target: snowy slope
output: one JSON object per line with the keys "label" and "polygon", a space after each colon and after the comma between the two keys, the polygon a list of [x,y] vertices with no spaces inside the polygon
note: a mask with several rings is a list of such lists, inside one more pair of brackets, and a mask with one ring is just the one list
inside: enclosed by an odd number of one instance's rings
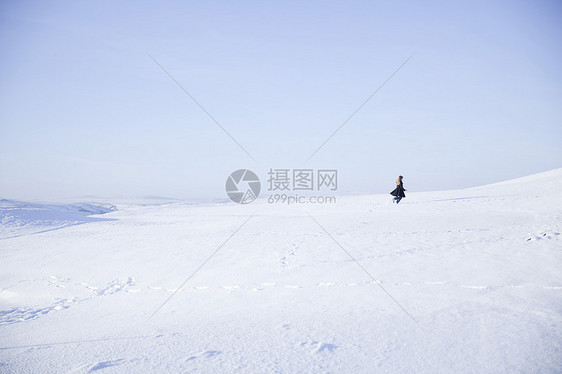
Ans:
{"label": "snowy slope", "polygon": [[87,203],[66,204],[66,205],[61,204],[57,205],[51,204],[31,203],[4,199],[0,199],[0,239],[37,233],[62,228],[73,225],[103,220],[102,218],[92,217],[90,216],[104,214],[113,211],[117,208],[111,204]]}
{"label": "snowy slope", "polygon": [[522,194],[530,194],[528,195],[538,194],[543,195],[547,193],[559,193],[561,185],[559,180],[562,180],[562,168],[535,174],[520,178],[513,179],[488,185],[480,187],[473,188],[470,190],[479,190],[483,189],[490,192],[495,191],[501,191],[506,188],[510,191]]}
{"label": "snowy slope", "polygon": [[60,207],[39,214],[24,203],[3,202],[0,279],[0,372],[200,372],[497,373],[562,372],[562,168],[524,178],[466,190],[416,193],[411,191],[399,205],[392,204],[390,195],[339,197],[336,205],[269,205],[264,198],[248,205],[172,203],[163,204],[116,204],[117,209],[95,217]]}

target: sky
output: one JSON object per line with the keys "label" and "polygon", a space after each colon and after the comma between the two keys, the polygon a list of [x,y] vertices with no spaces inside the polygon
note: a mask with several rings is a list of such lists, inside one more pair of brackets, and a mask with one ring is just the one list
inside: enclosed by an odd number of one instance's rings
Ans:
{"label": "sky", "polygon": [[[562,73],[559,67],[562,54],[562,4],[555,1],[427,1],[335,1],[145,2],[5,1],[0,4],[0,198],[52,200],[84,196],[166,196],[178,198],[225,198],[224,184],[230,172],[243,168],[254,170],[264,185],[268,170],[280,168],[338,169],[338,194],[391,192],[400,173],[409,192],[467,188],[562,167]],[[310,155],[355,112],[351,119],[309,160]],[[388,78],[392,77],[363,107],[356,111]]]}

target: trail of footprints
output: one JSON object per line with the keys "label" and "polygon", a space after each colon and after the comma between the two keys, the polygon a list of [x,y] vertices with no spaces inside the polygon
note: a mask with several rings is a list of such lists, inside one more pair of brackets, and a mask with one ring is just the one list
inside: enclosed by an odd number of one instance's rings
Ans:
{"label": "trail of footprints", "polygon": [[[382,281],[366,281],[362,282],[341,283],[331,282],[319,282],[313,285],[280,284],[273,282],[265,282],[258,285],[240,286],[241,285],[206,286],[199,286],[185,287],[179,292],[191,291],[196,292],[210,290],[221,290],[229,293],[237,291],[262,291],[275,288],[298,289],[303,289],[313,287],[354,287],[367,285],[386,284]],[[539,286],[533,285],[506,285],[498,286],[471,284],[461,284],[451,281],[426,281],[424,282],[399,282],[391,283],[390,286],[401,287],[431,287],[442,286],[457,287],[462,289],[473,290],[490,291],[505,288],[521,289],[528,288],[550,290],[562,290],[562,286],[552,285]],[[178,289],[169,289],[161,287],[147,287],[147,289],[152,290],[164,291],[169,293],[176,292]]]}
{"label": "trail of footprints", "polygon": [[[17,307],[0,311],[0,326],[21,322],[31,321],[52,312],[68,309],[74,304],[125,291],[133,293],[160,292],[172,293],[178,290],[157,286],[147,286],[143,288],[135,288],[135,279],[131,277],[124,281],[117,279],[110,282],[104,287],[100,288],[83,283],[71,283],[71,279],[52,276],[46,282],[56,287],[65,287],[69,284],[78,285],[84,287],[90,291],[90,295],[86,297],[60,298],[50,305],[42,307]],[[365,281],[351,283],[319,282],[313,285],[282,284],[274,282],[264,282],[257,285],[242,286],[238,285],[207,286],[201,285],[185,287],[179,291],[186,291],[199,292],[213,290],[221,290],[228,293],[244,291],[249,292],[265,291],[278,288],[295,289],[314,287],[355,287],[367,285],[376,285],[375,281]],[[523,285],[494,286],[473,284],[460,284],[450,281],[426,281],[424,282],[406,282],[389,284],[395,287],[428,287],[451,286],[469,290],[489,292],[496,289],[508,287],[516,289],[529,288],[541,288],[545,290],[562,290],[562,285],[547,285],[543,286]],[[383,280],[377,283],[384,284]],[[7,286],[4,290],[11,288]]]}
{"label": "trail of footprints", "polygon": [[[57,298],[51,305],[40,307],[16,307],[5,310],[0,310],[0,326],[33,320],[55,311],[68,309],[71,305],[93,299],[93,298],[106,296],[120,292],[136,293],[158,291],[170,293],[177,292],[175,288],[167,288],[160,286],[147,286],[143,288],[134,287],[136,283],[134,277],[129,277],[124,281],[117,279],[111,281],[104,287],[98,287],[81,282],[77,283],[68,278],[53,275],[47,278],[23,280],[0,290],[0,292],[9,292],[10,289],[27,282],[44,282],[48,286],[59,288],[64,288],[72,286],[78,286],[86,289],[90,292],[87,297]],[[541,288],[545,290],[562,290],[562,285],[546,285],[542,286],[526,285],[491,286],[487,285],[460,285],[450,281],[436,280],[438,281],[412,282],[395,283],[390,286],[405,287],[452,286],[468,290],[483,291],[490,291],[495,289],[508,287],[516,289],[529,288]],[[284,284],[279,284],[275,282],[265,282],[257,285],[244,286],[236,285],[209,286],[201,285],[186,287],[180,291],[190,290],[196,292],[217,289],[225,291],[229,293],[243,291],[262,291],[275,288],[300,289],[310,287],[310,285]],[[281,269],[289,270],[299,266],[290,263],[296,254],[299,247],[308,237],[304,237],[299,243],[293,243],[291,248],[287,250],[280,260]],[[558,240],[561,233],[557,231],[544,231],[534,235],[530,234],[524,239],[529,242],[543,240]],[[319,282],[312,286],[316,287],[352,287],[370,284],[377,284],[373,280],[353,283]]]}
{"label": "trail of footprints", "polygon": [[[70,371],[71,373],[82,372],[92,373],[104,369],[121,365],[126,365],[139,360],[135,359],[126,360],[122,358],[117,359],[100,361],[90,364],[81,365],[76,367]],[[310,352],[312,354],[320,354],[333,353],[341,347],[335,344],[318,341],[305,341],[296,345],[296,349],[303,349]],[[189,363],[202,360],[211,360],[223,354],[223,351],[217,350],[204,350],[188,355],[184,362]],[[283,325],[283,328],[290,325]],[[155,337],[157,338],[161,337],[161,335]]]}
{"label": "trail of footprints", "polygon": [[[113,359],[100,361],[92,363],[84,364],[75,367],[69,372],[71,373],[84,372],[91,373],[108,368],[137,362],[140,359],[136,358],[127,360],[123,358],[115,358]],[[295,347],[298,350],[302,350],[307,351],[311,354],[331,354],[342,347],[333,343],[329,343],[313,340],[315,341],[304,341],[296,344]],[[207,350],[198,351],[187,355],[183,362],[187,364],[195,363],[198,361],[213,360],[228,352],[224,352],[220,350]],[[290,329],[290,324],[287,323],[281,326],[282,329]],[[153,337],[157,339],[165,337],[164,335],[157,335]],[[173,339],[177,334],[175,333],[166,337]]]}
{"label": "trail of footprints", "polygon": [[3,288],[0,292],[4,292],[20,284],[27,282],[43,282],[48,286],[52,286],[58,288],[66,288],[72,286],[76,286],[89,290],[89,295],[84,297],[58,298],[50,305],[41,307],[16,307],[9,309],[0,311],[0,326],[16,323],[30,321],[55,311],[67,309],[72,305],[90,300],[96,297],[105,296],[126,290],[135,284],[134,277],[129,277],[125,282],[117,279],[110,282],[104,287],[100,288],[83,283],[79,283],[71,282],[70,278],[65,278],[53,275],[46,279],[35,279],[17,282],[16,284]]}
{"label": "trail of footprints", "polygon": [[557,239],[560,234],[559,232],[544,231],[535,235],[531,234],[530,234],[524,239],[527,241],[533,241]]}

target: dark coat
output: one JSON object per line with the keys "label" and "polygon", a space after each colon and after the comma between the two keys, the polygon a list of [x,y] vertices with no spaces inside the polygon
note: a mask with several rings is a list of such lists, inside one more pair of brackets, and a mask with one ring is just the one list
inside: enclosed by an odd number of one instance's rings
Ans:
{"label": "dark coat", "polygon": [[390,194],[397,197],[401,197],[404,198],[405,196],[404,189],[402,181],[391,193]]}

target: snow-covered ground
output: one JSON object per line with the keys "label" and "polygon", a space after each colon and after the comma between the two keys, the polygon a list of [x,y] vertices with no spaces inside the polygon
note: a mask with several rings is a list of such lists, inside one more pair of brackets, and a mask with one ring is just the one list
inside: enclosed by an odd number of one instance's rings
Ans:
{"label": "snow-covered ground", "polygon": [[339,197],[336,204],[284,206],[261,200],[242,207],[233,203],[195,204],[183,202],[46,205],[1,200],[0,210],[0,372],[19,373],[38,372],[206,372],[471,373],[561,373],[562,365],[562,168],[520,179],[466,190],[417,193],[411,191],[397,207],[389,194]]}

